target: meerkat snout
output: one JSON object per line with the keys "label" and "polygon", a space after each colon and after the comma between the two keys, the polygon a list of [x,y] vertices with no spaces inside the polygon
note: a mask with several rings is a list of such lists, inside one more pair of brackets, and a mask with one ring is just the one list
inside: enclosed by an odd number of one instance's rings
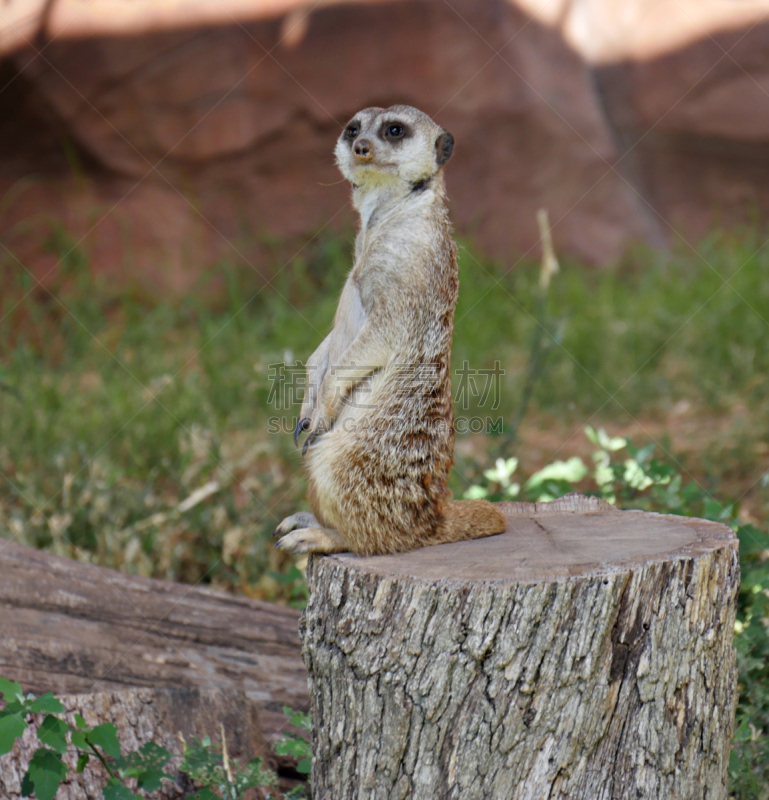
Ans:
{"label": "meerkat snout", "polygon": [[365,192],[368,187],[403,184],[405,188],[422,185],[438,172],[451,156],[454,140],[451,134],[422,112],[412,106],[397,105],[387,108],[373,107],[362,110],[352,118],[339,137],[335,150],[337,163],[342,173],[356,188]]}
{"label": "meerkat snout", "polygon": [[354,143],[353,150],[357,161],[364,163],[370,162],[373,158],[371,142],[366,139],[357,139]]}

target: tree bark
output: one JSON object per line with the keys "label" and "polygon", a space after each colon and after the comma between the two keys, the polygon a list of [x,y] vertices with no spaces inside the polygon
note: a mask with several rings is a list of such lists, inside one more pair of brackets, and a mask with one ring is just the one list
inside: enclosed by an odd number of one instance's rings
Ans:
{"label": "tree bark", "polygon": [[614,509],[595,499],[570,496],[551,504],[500,504],[509,521],[507,532],[497,537],[427,548],[402,555],[366,558],[343,555],[312,558],[309,570],[310,600],[301,625],[313,713],[313,800],[417,798],[421,800],[639,800],[724,800],[736,698],[736,675],[733,633],[739,574],[737,539],[728,527],[702,520]]}

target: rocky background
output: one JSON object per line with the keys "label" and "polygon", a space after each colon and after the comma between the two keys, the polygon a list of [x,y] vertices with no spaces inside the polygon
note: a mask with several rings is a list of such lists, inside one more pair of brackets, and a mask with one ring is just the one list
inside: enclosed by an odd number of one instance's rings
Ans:
{"label": "rocky background", "polygon": [[262,0],[8,0],[0,3],[0,245],[45,283],[62,263],[50,235],[68,230],[100,273],[117,280],[133,275],[157,290],[184,293],[215,258],[245,261],[269,279],[265,249],[277,241],[291,243],[292,252],[326,231],[347,231],[355,219],[332,159],[333,142],[347,119],[362,106],[407,103],[422,108],[453,133],[458,143],[447,176],[456,227],[486,253],[512,262],[528,254],[539,255],[535,210],[548,207],[559,252],[608,266],[636,241],[664,248],[679,239],[693,245],[713,227],[763,219],[769,211],[769,0],[403,0],[399,2]]}

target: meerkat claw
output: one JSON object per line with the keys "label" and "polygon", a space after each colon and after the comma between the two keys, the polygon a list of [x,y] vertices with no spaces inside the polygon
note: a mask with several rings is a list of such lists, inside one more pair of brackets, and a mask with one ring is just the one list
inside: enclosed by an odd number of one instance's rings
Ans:
{"label": "meerkat claw", "polygon": [[316,430],[309,435],[306,439],[302,449],[302,457],[304,458],[309,447],[322,435],[323,431],[319,430]]}
{"label": "meerkat claw", "polygon": [[285,541],[286,536],[284,536],[276,542],[274,546],[275,549],[282,550],[290,549]]}
{"label": "meerkat claw", "polygon": [[298,420],[294,433],[294,442],[296,447],[298,447],[298,441],[301,433],[309,428],[311,421],[309,417],[306,417]]}
{"label": "meerkat claw", "polygon": [[297,531],[293,531],[282,536],[275,544],[276,549],[289,551],[295,554],[299,554],[306,553],[311,544],[311,542],[301,536]]}
{"label": "meerkat claw", "polygon": [[294,530],[301,528],[318,527],[318,523],[315,517],[311,513],[305,512],[298,512],[287,517],[280,522],[271,536],[275,537],[282,536]]}
{"label": "meerkat claw", "polygon": [[285,534],[275,545],[276,549],[287,550],[296,554],[313,553],[329,553],[344,552],[348,550],[347,543],[336,530],[312,526],[304,528],[297,529]]}

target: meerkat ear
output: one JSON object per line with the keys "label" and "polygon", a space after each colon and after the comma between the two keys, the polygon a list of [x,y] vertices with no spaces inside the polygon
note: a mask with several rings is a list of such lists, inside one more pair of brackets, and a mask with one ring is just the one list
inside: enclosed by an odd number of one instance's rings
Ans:
{"label": "meerkat ear", "polygon": [[437,163],[439,167],[444,165],[449,159],[452,153],[454,144],[454,138],[449,132],[444,130],[438,137],[436,141],[436,153]]}

